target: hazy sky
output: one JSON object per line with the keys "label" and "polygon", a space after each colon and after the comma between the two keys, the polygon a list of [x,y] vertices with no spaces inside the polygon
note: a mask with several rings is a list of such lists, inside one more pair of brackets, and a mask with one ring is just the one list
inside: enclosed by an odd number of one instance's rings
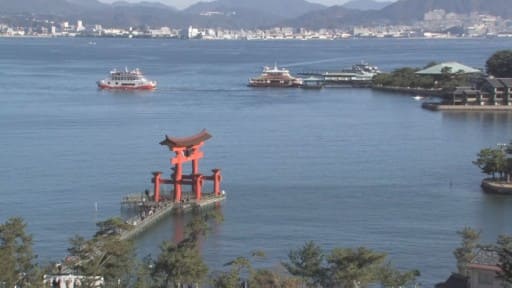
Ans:
{"label": "hazy sky", "polygon": [[[192,4],[198,2],[199,2],[199,0],[145,0],[143,1],[154,2],[159,2],[181,9],[187,7]],[[329,6],[336,5],[340,5],[344,3],[350,1],[348,0],[308,0],[308,2],[312,2],[319,3]],[[98,0],[106,3],[110,3],[118,1],[119,0]],[[144,0],[125,0],[123,1],[132,2],[140,2]],[[388,0],[377,0],[377,1],[381,2],[386,1],[390,1]],[[208,2],[208,0],[201,0],[201,1],[206,2]],[[278,1],[280,0],[275,0]]]}

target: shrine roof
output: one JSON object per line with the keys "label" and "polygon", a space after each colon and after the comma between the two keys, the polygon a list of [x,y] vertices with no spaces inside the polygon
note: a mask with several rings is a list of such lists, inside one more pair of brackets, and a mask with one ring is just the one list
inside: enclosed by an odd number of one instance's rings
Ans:
{"label": "shrine roof", "polygon": [[196,135],[185,137],[171,137],[167,135],[166,136],[164,140],[160,142],[160,145],[165,145],[169,147],[171,149],[175,147],[188,147],[196,145],[209,139],[212,137],[205,128],[201,131]]}
{"label": "shrine roof", "polygon": [[443,69],[448,68],[450,68],[449,69],[445,71],[449,74],[453,74],[460,73],[465,74],[478,73],[482,73],[480,70],[467,66],[457,62],[445,62],[427,68],[416,72],[416,74],[431,75],[442,75],[443,73]]}

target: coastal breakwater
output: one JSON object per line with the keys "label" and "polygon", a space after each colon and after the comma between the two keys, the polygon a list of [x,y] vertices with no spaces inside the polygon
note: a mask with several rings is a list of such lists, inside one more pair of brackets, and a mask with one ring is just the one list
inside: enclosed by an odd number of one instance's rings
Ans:
{"label": "coastal breakwater", "polygon": [[416,88],[402,87],[386,86],[382,86],[374,85],[370,87],[375,90],[384,91],[395,93],[399,93],[411,95],[419,95],[429,97],[436,97],[445,98],[447,97],[451,94],[442,89],[430,89]]}
{"label": "coastal breakwater", "polygon": [[430,102],[425,102],[421,104],[423,109],[434,111],[449,111],[458,112],[456,111],[465,112],[512,112],[512,106],[504,105],[452,105],[440,103]]}
{"label": "coastal breakwater", "polygon": [[508,195],[512,195],[512,182],[494,181],[491,179],[484,179],[481,184],[482,189],[487,193],[501,194]]}

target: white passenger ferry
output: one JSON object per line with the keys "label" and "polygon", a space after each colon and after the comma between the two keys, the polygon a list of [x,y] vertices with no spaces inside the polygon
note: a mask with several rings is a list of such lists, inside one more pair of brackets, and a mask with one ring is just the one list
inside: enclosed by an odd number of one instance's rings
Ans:
{"label": "white passenger ferry", "polygon": [[141,71],[137,68],[131,71],[127,69],[124,71],[119,71],[115,69],[111,71],[109,76],[105,79],[97,81],[97,84],[100,89],[112,89],[135,90],[151,90],[156,88],[156,81],[151,81],[145,78]]}
{"label": "white passenger ferry", "polygon": [[266,66],[264,67],[263,72],[260,76],[250,79],[248,86],[253,87],[300,87],[302,84],[302,79],[291,76],[289,70],[283,68],[279,68],[275,64],[273,68]]}

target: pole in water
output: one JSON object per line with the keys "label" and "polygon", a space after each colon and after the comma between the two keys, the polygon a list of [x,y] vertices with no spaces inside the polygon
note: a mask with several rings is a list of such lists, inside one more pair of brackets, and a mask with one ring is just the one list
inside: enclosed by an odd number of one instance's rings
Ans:
{"label": "pole in water", "polygon": [[97,213],[98,209],[98,202],[95,202],[94,205],[95,210]]}

